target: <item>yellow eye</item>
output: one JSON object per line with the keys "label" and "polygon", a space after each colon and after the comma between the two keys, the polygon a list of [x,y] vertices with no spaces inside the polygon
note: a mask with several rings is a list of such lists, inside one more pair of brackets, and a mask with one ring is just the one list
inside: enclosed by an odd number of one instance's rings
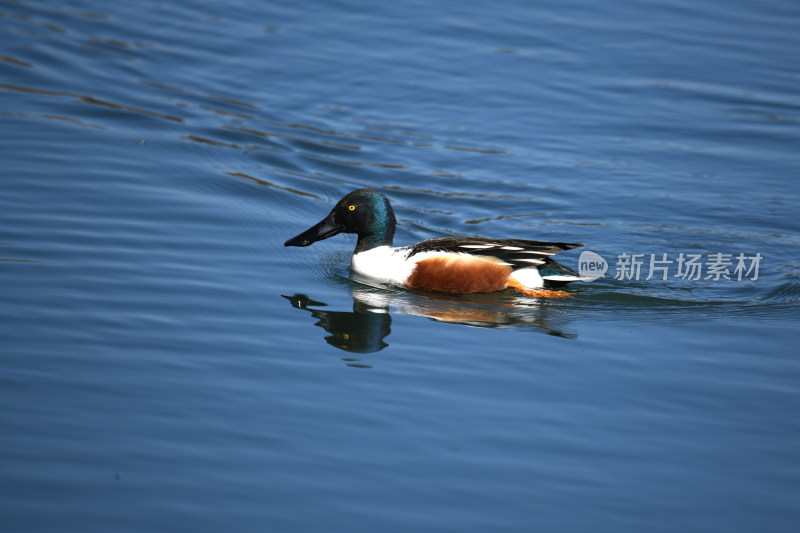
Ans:
{"label": "yellow eye", "polygon": [[349,205],[348,208],[349,211],[354,211],[355,209],[355,205]]}

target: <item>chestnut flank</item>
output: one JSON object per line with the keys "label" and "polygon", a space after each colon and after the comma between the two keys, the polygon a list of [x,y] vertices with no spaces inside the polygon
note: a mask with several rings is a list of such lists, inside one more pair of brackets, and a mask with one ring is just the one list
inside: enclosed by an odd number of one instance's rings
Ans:
{"label": "chestnut flank", "polygon": [[406,285],[410,288],[425,291],[460,294],[492,292],[505,289],[512,271],[512,267],[502,263],[499,259],[490,257],[478,257],[456,254],[450,254],[441,256],[427,258],[417,262],[414,270],[406,281]]}

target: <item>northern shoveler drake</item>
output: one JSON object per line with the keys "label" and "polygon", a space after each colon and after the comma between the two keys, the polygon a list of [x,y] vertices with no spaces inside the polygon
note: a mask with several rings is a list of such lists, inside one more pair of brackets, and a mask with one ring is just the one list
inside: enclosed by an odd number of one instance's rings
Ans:
{"label": "northern shoveler drake", "polygon": [[393,239],[396,227],[396,219],[387,197],[379,191],[370,189],[357,189],[342,198],[325,218],[304,232],[286,241],[285,246],[307,246],[340,233],[356,233],[358,238],[351,264],[354,272],[381,282],[416,290],[459,294],[492,292],[510,287],[531,296],[544,297],[569,296],[565,292],[539,289],[551,289],[581,279],[577,273],[550,258],[555,253],[583,246],[576,243],[547,242],[516,239],[492,239],[477,237],[449,237],[428,239],[410,246],[393,247]]}

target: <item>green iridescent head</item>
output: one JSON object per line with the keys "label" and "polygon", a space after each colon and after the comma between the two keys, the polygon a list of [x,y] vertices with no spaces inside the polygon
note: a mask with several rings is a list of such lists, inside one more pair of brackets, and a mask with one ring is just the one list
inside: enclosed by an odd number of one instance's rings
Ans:
{"label": "green iridescent head", "polygon": [[369,189],[358,189],[349,193],[341,199],[324,219],[304,232],[286,241],[284,246],[307,246],[315,242],[326,239],[340,233],[354,233],[358,235],[358,242],[355,253],[365,251],[375,247],[384,245],[391,246],[396,226],[396,220],[391,206],[386,196],[377,190]]}

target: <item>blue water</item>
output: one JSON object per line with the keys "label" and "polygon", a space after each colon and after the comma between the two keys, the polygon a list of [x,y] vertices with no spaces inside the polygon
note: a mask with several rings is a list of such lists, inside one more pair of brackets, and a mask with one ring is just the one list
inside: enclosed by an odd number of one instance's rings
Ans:
{"label": "blue water", "polygon": [[[720,531],[794,531],[800,517],[800,359],[796,334],[800,325],[800,95],[800,7],[794,2],[692,1],[456,2],[56,2],[0,1],[0,526],[3,531]],[[348,273],[353,236],[337,236],[308,248],[283,248],[283,242],[322,218],[342,195],[357,187],[377,187],[390,197],[399,220],[397,245],[449,234],[580,242],[586,247],[558,255],[575,270],[585,248],[608,260],[606,277],[569,286],[570,298],[545,301],[508,292],[467,296],[430,295],[374,286]],[[731,256],[730,280],[676,277],[679,255]],[[643,254],[642,276],[618,276],[621,254]],[[737,281],[733,270],[736,256],[761,257],[758,270]],[[646,278],[651,255],[670,259],[668,279]]]}

